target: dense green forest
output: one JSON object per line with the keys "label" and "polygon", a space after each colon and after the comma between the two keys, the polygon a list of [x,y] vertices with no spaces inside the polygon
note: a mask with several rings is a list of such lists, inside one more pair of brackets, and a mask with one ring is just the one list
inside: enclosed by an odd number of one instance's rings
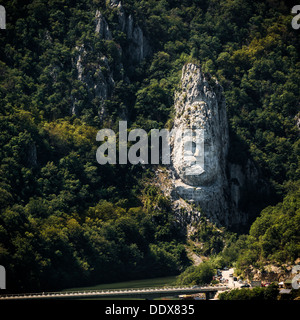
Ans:
{"label": "dense green forest", "polygon": [[251,226],[248,235],[242,235],[235,241],[231,241],[228,245],[219,255],[216,259],[217,264],[226,265],[231,265],[235,262],[236,272],[245,276],[252,266],[264,271],[264,266],[270,263],[279,266],[288,263],[292,263],[299,257],[300,247],[300,236],[299,232],[300,216],[300,193],[299,184],[287,193],[283,201],[274,206],[269,206],[262,211],[260,215]]}
{"label": "dense green forest", "polygon": [[[179,84],[182,67],[188,61],[199,61],[205,73],[219,81],[224,88],[230,128],[230,143],[229,158],[232,163],[244,163],[249,157],[253,160],[272,190],[268,198],[263,199],[264,210],[249,228],[249,234],[239,235],[216,231],[203,220],[196,238],[208,243],[201,253],[206,255],[219,254],[216,258],[221,265],[236,263],[240,271],[252,264],[293,262],[300,254],[299,228],[300,222],[300,169],[299,114],[300,68],[299,54],[300,50],[299,31],[291,28],[291,6],[283,1],[233,0],[141,0],[122,0],[123,9],[140,27],[149,43],[149,54],[140,61],[134,61],[129,57],[131,41],[118,26],[118,7],[109,1],[95,0],[80,1],[72,0],[17,0],[4,3],[7,14],[7,30],[0,30],[0,233],[0,264],[7,268],[7,289],[14,291],[49,290],[103,282],[177,274],[183,272],[190,264],[185,248],[186,236],[173,216],[169,200],[149,182],[153,175],[153,168],[136,165],[99,166],[96,161],[96,133],[101,127],[117,129],[118,121],[127,118],[130,127],[142,127],[146,130],[172,126],[174,93]],[[97,10],[102,11],[112,35],[106,40],[95,31],[95,17]],[[108,88],[106,97],[101,99],[94,85],[101,78]],[[207,281],[206,275],[190,267],[181,279],[194,272],[198,282]],[[79,76],[79,49],[84,51],[81,60],[84,70],[84,77]],[[211,266],[202,266],[210,275]]]}

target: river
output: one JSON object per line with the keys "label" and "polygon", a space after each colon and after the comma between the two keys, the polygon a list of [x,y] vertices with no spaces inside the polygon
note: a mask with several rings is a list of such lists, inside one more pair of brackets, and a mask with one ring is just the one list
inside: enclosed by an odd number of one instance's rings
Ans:
{"label": "river", "polygon": [[123,282],[112,283],[104,284],[100,284],[93,286],[74,288],[69,288],[62,291],[75,291],[96,290],[117,289],[122,289],[126,288],[128,289],[139,288],[158,287],[162,287],[168,285],[174,285],[176,280],[176,276],[172,276],[168,277],[164,277],[148,279],[135,280]]}

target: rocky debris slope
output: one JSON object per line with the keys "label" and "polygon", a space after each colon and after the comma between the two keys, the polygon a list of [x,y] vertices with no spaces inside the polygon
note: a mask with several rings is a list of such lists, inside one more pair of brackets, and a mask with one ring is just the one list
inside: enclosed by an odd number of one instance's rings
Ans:
{"label": "rocky debris slope", "polygon": [[288,263],[283,264],[279,265],[270,264],[266,263],[263,268],[259,268],[261,269],[256,268],[251,265],[246,269],[244,271],[244,275],[249,281],[252,280],[258,280],[264,282],[262,283],[283,282],[289,279],[291,279],[290,280],[294,278],[296,274],[294,273],[293,272],[293,268],[298,265],[299,265],[300,261],[300,258],[299,258],[295,260],[294,264]]}

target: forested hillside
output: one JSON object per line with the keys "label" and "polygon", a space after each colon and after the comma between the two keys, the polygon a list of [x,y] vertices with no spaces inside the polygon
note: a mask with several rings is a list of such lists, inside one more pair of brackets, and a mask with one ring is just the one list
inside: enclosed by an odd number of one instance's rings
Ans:
{"label": "forested hillside", "polygon": [[[86,0],[17,1],[1,2],[7,13],[7,28],[0,32],[0,264],[6,266],[9,290],[19,291],[56,289],[109,281],[178,274],[190,264],[185,249],[186,237],[172,214],[169,200],[150,184],[154,168],[137,165],[99,165],[96,161],[96,132],[103,127],[118,130],[118,121],[126,119],[130,128],[141,127],[147,130],[172,126],[174,92],[178,86],[183,65],[189,61],[199,61],[207,77],[217,78],[224,89],[230,128],[230,143],[229,158],[232,163],[242,163],[251,157],[270,187],[270,196],[260,200],[264,208],[271,204],[251,226],[248,240],[232,252],[242,249],[246,255],[238,261],[240,268],[263,258],[278,262],[293,261],[299,254],[299,207],[300,151],[299,132],[300,52],[299,31],[291,28],[291,6],[282,1],[224,0],[198,0],[182,1],[170,0],[148,1],[122,0],[122,9],[127,18],[131,16],[132,26],[141,31],[148,47],[144,57],[132,59],[136,44],[120,26],[119,1]],[[239,253],[226,258],[229,263],[238,259]],[[107,36],[99,31],[101,26],[108,26]]]}

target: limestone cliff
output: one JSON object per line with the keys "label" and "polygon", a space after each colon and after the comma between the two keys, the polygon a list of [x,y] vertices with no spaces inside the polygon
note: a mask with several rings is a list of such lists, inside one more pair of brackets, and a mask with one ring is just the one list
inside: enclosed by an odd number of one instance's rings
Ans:
{"label": "limestone cliff", "polygon": [[[77,77],[84,85],[88,94],[87,105],[92,101],[99,101],[98,114],[101,120],[105,117],[106,110],[104,101],[111,97],[115,86],[115,82],[122,80],[128,83],[131,82],[126,75],[126,69],[131,68],[135,66],[152,53],[151,47],[140,26],[136,23],[131,15],[126,13],[120,1],[113,0],[106,5],[112,10],[118,19],[118,24],[114,24],[112,29],[106,19],[100,10],[96,10],[94,20],[94,31],[96,36],[103,41],[114,44],[117,50],[113,65],[109,64],[109,60],[102,52],[98,51],[89,44],[83,44],[75,48],[74,53],[73,64],[77,71]],[[72,101],[71,114],[78,114],[83,108],[78,101],[82,100],[74,94],[71,98]],[[122,46],[116,42],[113,36],[115,31],[122,32],[126,37],[126,43]],[[121,110],[119,116],[124,119],[126,118],[126,110]]]}
{"label": "limestone cliff", "polygon": [[240,204],[248,187],[255,185],[259,178],[255,165],[249,160],[245,166],[229,163],[227,159],[229,144],[228,122],[226,112],[226,105],[222,88],[216,80],[208,79],[197,64],[189,63],[184,66],[182,71],[181,88],[176,94],[174,107],[175,115],[173,128],[175,133],[187,129],[197,130],[202,129],[204,133],[204,138],[203,150],[194,149],[195,156],[202,152],[203,161],[201,170],[187,173],[193,163],[184,161],[182,153],[183,144],[176,143],[177,136],[172,134],[171,147],[171,165],[169,169],[169,179],[172,185],[168,188],[163,188],[165,192],[170,195],[173,201],[173,206],[181,221],[185,219],[184,215],[186,214],[187,223],[197,220],[201,213],[196,208],[200,207],[205,216],[218,225],[229,226],[239,226],[245,224],[248,218],[246,213],[241,208]]}
{"label": "limestone cliff", "polygon": [[226,175],[226,161],[228,150],[229,139],[225,100],[222,94],[222,88],[216,81],[213,87],[205,77],[199,66],[189,63],[184,66],[182,73],[181,84],[182,86],[181,91],[176,94],[175,101],[175,116],[173,129],[177,132],[181,130],[191,129],[194,131],[198,129],[203,129],[204,135],[204,150],[198,151],[203,153],[204,160],[202,166],[202,171],[197,170],[193,173],[186,174],[190,164],[183,160],[181,150],[177,149],[182,147],[172,139],[171,146],[172,150],[171,157],[173,173],[173,190],[171,194],[174,199],[180,197],[199,206],[209,216],[212,221],[228,225],[230,221],[228,198],[228,183]]}

